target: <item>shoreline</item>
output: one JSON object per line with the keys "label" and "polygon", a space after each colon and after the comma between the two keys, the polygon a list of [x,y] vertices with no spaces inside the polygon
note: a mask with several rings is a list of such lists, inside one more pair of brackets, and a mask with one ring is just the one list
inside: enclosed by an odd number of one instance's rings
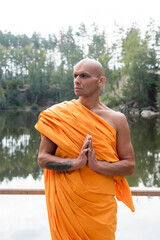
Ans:
{"label": "shoreline", "polygon": [[[158,116],[160,116],[160,111],[155,111],[155,108],[153,111],[152,107],[148,107],[140,109],[124,107],[125,108],[119,107],[120,108],[115,111],[119,111],[123,113],[124,115],[129,116],[140,116],[144,118],[152,118]],[[25,107],[14,108],[10,107],[5,109],[0,109],[0,112],[10,112],[14,111],[21,112],[40,112],[46,109],[51,106],[38,106],[34,108],[33,108],[29,106],[25,106]]]}

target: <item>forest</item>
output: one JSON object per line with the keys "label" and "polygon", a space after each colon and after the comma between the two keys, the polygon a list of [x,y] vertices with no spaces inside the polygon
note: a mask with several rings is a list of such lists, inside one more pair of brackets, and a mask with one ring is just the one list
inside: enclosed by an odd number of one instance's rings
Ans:
{"label": "forest", "polygon": [[58,34],[50,34],[45,38],[39,33],[34,32],[30,38],[27,34],[17,35],[7,31],[4,32],[0,31],[0,110],[10,109],[29,108],[33,110],[45,106],[49,106],[62,101],[76,98],[73,89],[73,66],[80,60],[87,57],[98,60],[104,66],[104,74],[107,80],[100,93],[101,101],[110,107],[117,108],[121,106],[135,107],[139,110],[146,107],[152,107],[155,111],[160,110],[160,26],[157,26],[153,19],[151,19],[144,33],[136,23],[126,30],[116,23],[113,36],[111,40],[107,37],[107,30],[101,30],[99,26],[94,23],[89,29],[82,22],[76,30],[70,25],[67,30],[61,29]]}

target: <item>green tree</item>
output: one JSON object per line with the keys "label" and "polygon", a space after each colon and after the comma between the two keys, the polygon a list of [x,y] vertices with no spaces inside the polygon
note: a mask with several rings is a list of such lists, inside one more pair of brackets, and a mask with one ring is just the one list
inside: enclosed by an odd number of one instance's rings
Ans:
{"label": "green tree", "polygon": [[155,68],[156,59],[155,57],[155,53],[154,49],[149,49],[147,40],[146,39],[142,40],[140,34],[140,30],[136,28],[131,28],[127,34],[127,36],[125,40],[124,41],[124,56],[122,60],[122,62],[124,65],[121,72],[129,77],[127,83],[123,88],[123,93],[127,101],[133,101],[137,103],[139,108],[146,106],[149,102],[149,94],[148,94],[150,89],[153,85],[155,80],[152,75],[152,74],[149,73],[149,70]]}
{"label": "green tree", "polygon": [[3,109],[5,109],[6,103],[5,91],[1,88],[0,89],[0,110]]}
{"label": "green tree", "polygon": [[118,93],[117,88],[118,90],[118,84],[120,76],[118,69],[115,68],[115,67],[111,69],[109,66],[109,63],[112,57],[106,54],[98,58],[99,61],[102,65],[104,69],[104,76],[106,77],[106,81],[101,90],[101,101],[108,106],[113,108],[119,104],[121,100],[121,98]]}
{"label": "green tree", "polygon": [[91,41],[89,45],[88,46],[88,57],[93,58],[97,60],[98,60],[98,57],[103,56],[105,53],[106,55],[106,37],[105,32],[104,30],[101,34],[100,31],[97,25],[95,24],[93,24],[93,35],[91,37]]}
{"label": "green tree", "polygon": [[88,53],[87,54],[88,49],[87,42],[88,44],[88,39],[89,37],[87,29],[84,23],[81,23],[79,26],[78,30],[75,34],[75,39],[77,43],[76,43],[79,48],[80,48],[82,52],[82,56],[80,57],[85,58],[86,58]]}
{"label": "green tree", "polygon": [[77,45],[76,44],[76,43],[72,27],[70,25],[66,33],[64,31],[60,31],[60,35],[58,43],[58,49],[60,53],[61,59],[61,63],[64,64],[65,67],[69,69],[73,68],[74,65],[83,57],[83,53],[79,46]]}
{"label": "green tree", "polygon": [[42,100],[43,102],[43,96],[45,89],[45,79],[46,81],[45,74],[45,68],[46,54],[45,50],[41,49],[39,50],[35,49],[34,51],[33,49],[33,56],[34,54],[33,60],[30,61],[28,69],[29,69],[30,91],[32,92],[34,101],[32,102],[37,103],[41,103]]}

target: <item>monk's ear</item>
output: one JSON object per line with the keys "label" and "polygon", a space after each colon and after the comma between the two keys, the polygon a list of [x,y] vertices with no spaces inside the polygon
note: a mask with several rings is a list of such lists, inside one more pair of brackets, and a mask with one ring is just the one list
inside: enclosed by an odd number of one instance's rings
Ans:
{"label": "monk's ear", "polygon": [[106,79],[106,77],[105,76],[101,76],[99,79],[99,83],[98,81],[99,88],[100,87],[105,83]]}

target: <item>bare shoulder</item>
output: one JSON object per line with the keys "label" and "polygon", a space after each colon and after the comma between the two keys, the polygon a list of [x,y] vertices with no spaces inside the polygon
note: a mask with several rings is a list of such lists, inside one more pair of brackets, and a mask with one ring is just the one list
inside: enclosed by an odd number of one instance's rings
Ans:
{"label": "bare shoulder", "polygon": [[[118,123],[122,123],[127,121],[126,116],[122,113],[121,112],[110,109],[108,110],[108,114],[110,114],[114,120],[118,122]],[[107,115],[107,111],[106,109],[106,113]]]}
{"label": "bare shoulder", "polygon": [[113,111],[112,115],[115,123],[117,132],[119,132],[119,131],[128,129],[128,122],[126,116],[122,113],[117,111]]}
{"label": "bare shoulder", "polygon": [[103,104],[102,105],[101,111],[99,111],[98,115],[99,115],[107,122],[118,132],[119,130],[128,126],[128,123],[125,115],[122,113],[118,111],[116,111],[112,109],[111,109]]}

